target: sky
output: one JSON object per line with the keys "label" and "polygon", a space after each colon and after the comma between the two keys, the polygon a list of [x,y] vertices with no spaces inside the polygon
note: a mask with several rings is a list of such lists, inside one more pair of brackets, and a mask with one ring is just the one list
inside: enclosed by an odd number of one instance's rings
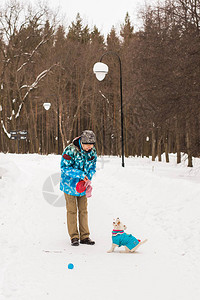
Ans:
{"label": "sky", "polygon": [[55,6],[59,5],[64,13],[66,14],[67,20],[71,21],[75,20],[77,13],[79,12],[84,21],[92,27],[96,25],[99,30],[104,34],[109,32],[113,25],[117,28],[122,22],[123,24],[127,11],[132,18],[136,15],[136,9],[140,6],[138,5],[144,4],[144,0],[103,0],[99,1],[89,0],[58,0],[56,5],[55,4],[55,0],[49,0],[49,5]]}
{"label": "sky", "polygon": [[[48,6],[54,9],[60,7],[60,14],[65,15],[64,21],[65,25],[69,26],[73,20],[75,21],[77,13],[80,13],[81,18],[83,19],[83,23],[91,28],[92,28],[95,24],[102,34],[107,35],[110,31],[113,25],[119,32],[120,28],[120,24],[124,24],[125,17],[127,12],[129,13],[132,24],[137,28],[140,26],[140,22],[136,20],[137,16],[137,12],[140,7],[144,7],[145,3],[150,4],[155,3],[157,0],[103,0],[99,1],[91,0],[47,0]],[[36,4],[38,0],[29,0],[30,3]],[[1,0],[2,5],[7,0]]]}
{"label": "sky", "polygon": [[[156,1],[152,0],[103,0],[99,1],[91,0],[57,0],[55,4],[55,0],[49,0],[48,2],[51,7],[60,7],[62,12],[66,15],[66,19],[69,24],[76,19],[77,12],[79,12],[84,22],[91,28],[96,25],[99,30],[104,34],[108,34],[113,26],[119,30],[121,24],[123,24],[125,19],[126,13],[128,12],[130,16],[132,22],[135,26],[139,26],[139,22],[136,23],[137,12],[139,8],[145,5],[145,3],[152,3]],[[36,0],[32,0],[33,2]]]}

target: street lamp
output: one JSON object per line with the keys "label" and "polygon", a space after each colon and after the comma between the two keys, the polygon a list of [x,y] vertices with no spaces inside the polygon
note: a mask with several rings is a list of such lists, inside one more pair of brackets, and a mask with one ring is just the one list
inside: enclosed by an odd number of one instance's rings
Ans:
{"label": "street lamp", "polygon": [[118,54],[112,51],[108,51],[101,56],[100,61],[94,64],[93,69],[94,74],[95,72],[96,78],[100,81],[102,81],[105,77],[108,72],[108,66],[102,62],[103,57],[108,54],[113,54],[117,56],[119,61],[120,71],[120,87],[121,105],[121,135],[122,159],[122,167],[126,166],[125,165],[124,160],[124,145],[123,126],[123,106],[122,87],[122,73],[121,60]]}
{"label": "street lamp", "polygon": [[51,106],[51,103],[43,103],[43,106],[45,110],[49,110]]}
{"label": "street lamp", "polygon": [[105,64],[101,62],[97,62],[97,64],[96,62],[93,68],[93,71],[95,74],[98,80],[101,81],[104,79],[108,72],[108,66]]}
{"label": "street lamp", "polygon": [[60,137],[59,122],[59,117],[60,113],[59,108],[59,99],[57,96],[57,134],[58,138],[57,136],[58,146],[58,156],[60,153]]}
{"label": "street lamp", "polygon": [[46,151],[48,155],[48,123],[47,119],[48,115],[47,112],[50,108],[51,107],[51,103],[47,102],[42,104],[44,105],[43,106],[46,111],[45,117],[46,129]]}
{"label": "street lamp", "polygon": [[[57,136],[58,146],[58,155],[60,152],[60,139],[59,124],[59,101],[57,97],[57,132],[58,138]],[[51,103],[47,102],[49,103],[43,103],[43,107],[44,107],[46,111],[50,109],[51,105]]]}

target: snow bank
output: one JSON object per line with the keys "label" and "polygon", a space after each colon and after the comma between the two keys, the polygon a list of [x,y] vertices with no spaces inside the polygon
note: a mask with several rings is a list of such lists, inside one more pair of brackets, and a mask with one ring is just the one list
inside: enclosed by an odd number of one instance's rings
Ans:
{"label": "snow bank", "polygon": [[[0,153],[0,184],[0,300],[9,298],[14,300],[33,299],[77,299],[122,299],[127,297],[145,300],[178,300],[198,300],[200,296],[199,278],[200,274],[200,219],[199,214],[200,204],[199,200],[200,190],[200,159],[194,159],[194,168],[186,168],[186,161],[177,166],[175,162],[175,156],[171,155],[169,164],[162,162],[153,162],[147,158],[130,158],[125,160],[125,168],[121,168],[121,159],[116,157],[98,157],[97,172],[93,180],[93,197],[88,199],[89,221],[92,237],[96,242],[95,246],[80,245],[79,247],[71,247],[66,228],[66,210],[64,206],[58,207],[52,205],[43,197],[43,188],[45,180],[55,174],[60,174],[60,156],[53,155],[43,156],[35,154],[21,155]],[[148,238],[148,242],[139,248],[135,254],[120,254],[118,249],[112,255],[106,252],[111,246],[112,219],[119,216],[127,226],[126,232],[132,234],[140,239]],[[60,197],[59,187],[54,185],[50,194],[55,193]],[[70,262],[74,264],[73,271],[66,268]]]}

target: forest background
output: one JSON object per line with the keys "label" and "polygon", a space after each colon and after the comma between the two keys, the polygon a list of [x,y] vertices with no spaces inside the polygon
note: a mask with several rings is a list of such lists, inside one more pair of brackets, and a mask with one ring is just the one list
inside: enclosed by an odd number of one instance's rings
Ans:
{"label": "forest background", "polygon": [[[177,163],[181,162],[181,152],[188,154],[188,166],[192,168],[192,157],[200,157],[200,0],[167,0],[155,6],[146,6],[144,10],[139,12],[139,17],[143,24],[139,30],[135,31],[128,12],[119,33],[112,27],[107,37],[103,36],[96,26],[89,28],[83,21],[79,13],[70,26],[66,26],[59,20],[59,16],[46,5],[40,3],[35,7],[11,0],[0,9],[0,152],[41,153],[41,154],[54,153],[61,154],[64,148],[85,129],[91,129],[96,133],[97,139],[96,148],[99,155],[121,155],[121,118],[119,72],[119,63],[117,57],[111,53],[116,52],[121,57],[122,65],[125,156],[152,156],[152,160],[161,160],[161,155],[165,152],[166,162],[169,162],[169,152],[177,153]],[[93,73],[93,66],[107,50],[112,52],[104,57],[103,62],[109,66],[109,72],[103,82],[99,82]],[[14,130],[27,130],[29,139],[20,141],[12,140],[10,132]],[[43,105],[46,101],[51,103],[51,108],[45,112]]]}

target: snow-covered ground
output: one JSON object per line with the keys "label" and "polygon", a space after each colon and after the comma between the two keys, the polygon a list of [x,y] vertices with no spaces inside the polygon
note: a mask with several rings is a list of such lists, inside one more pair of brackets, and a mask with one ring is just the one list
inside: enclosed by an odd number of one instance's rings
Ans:
{"label": "snow-covered ground", "polygon": [[[91,238],[96,241],[95,246],[80,245],[79,247],[72,247],[66,230],[66,210],[62,203],[63,197],[56,184],[59,177],[60,156],[53,155],[43,156],[35,154],[20,155],[0,153],[0,299],[26,300],[65,299],[89,300],[116,299],[169,300],[200,300],[200,159],[194,160],[194,168],[187,168],[187,160],[177,166],[173,155],[170,156],[170,163],[160,162],[153,162],[147,158],[129,158],[125,160],[125,168],[121,168],[121,159],[114,157],[98,157],[97,172],[93,180],[93,197],[88,199],[89,221],[91,232]],[[134,254],[121,254],[118,249],[112,255],[106,252],[111,245],[112,220],[118,216],[127,226],[126,232],[134,235],[139,239],[148,239],[147,243],[142,246]],[[74,264],[74,270],[67,269],[69,262]]]}

